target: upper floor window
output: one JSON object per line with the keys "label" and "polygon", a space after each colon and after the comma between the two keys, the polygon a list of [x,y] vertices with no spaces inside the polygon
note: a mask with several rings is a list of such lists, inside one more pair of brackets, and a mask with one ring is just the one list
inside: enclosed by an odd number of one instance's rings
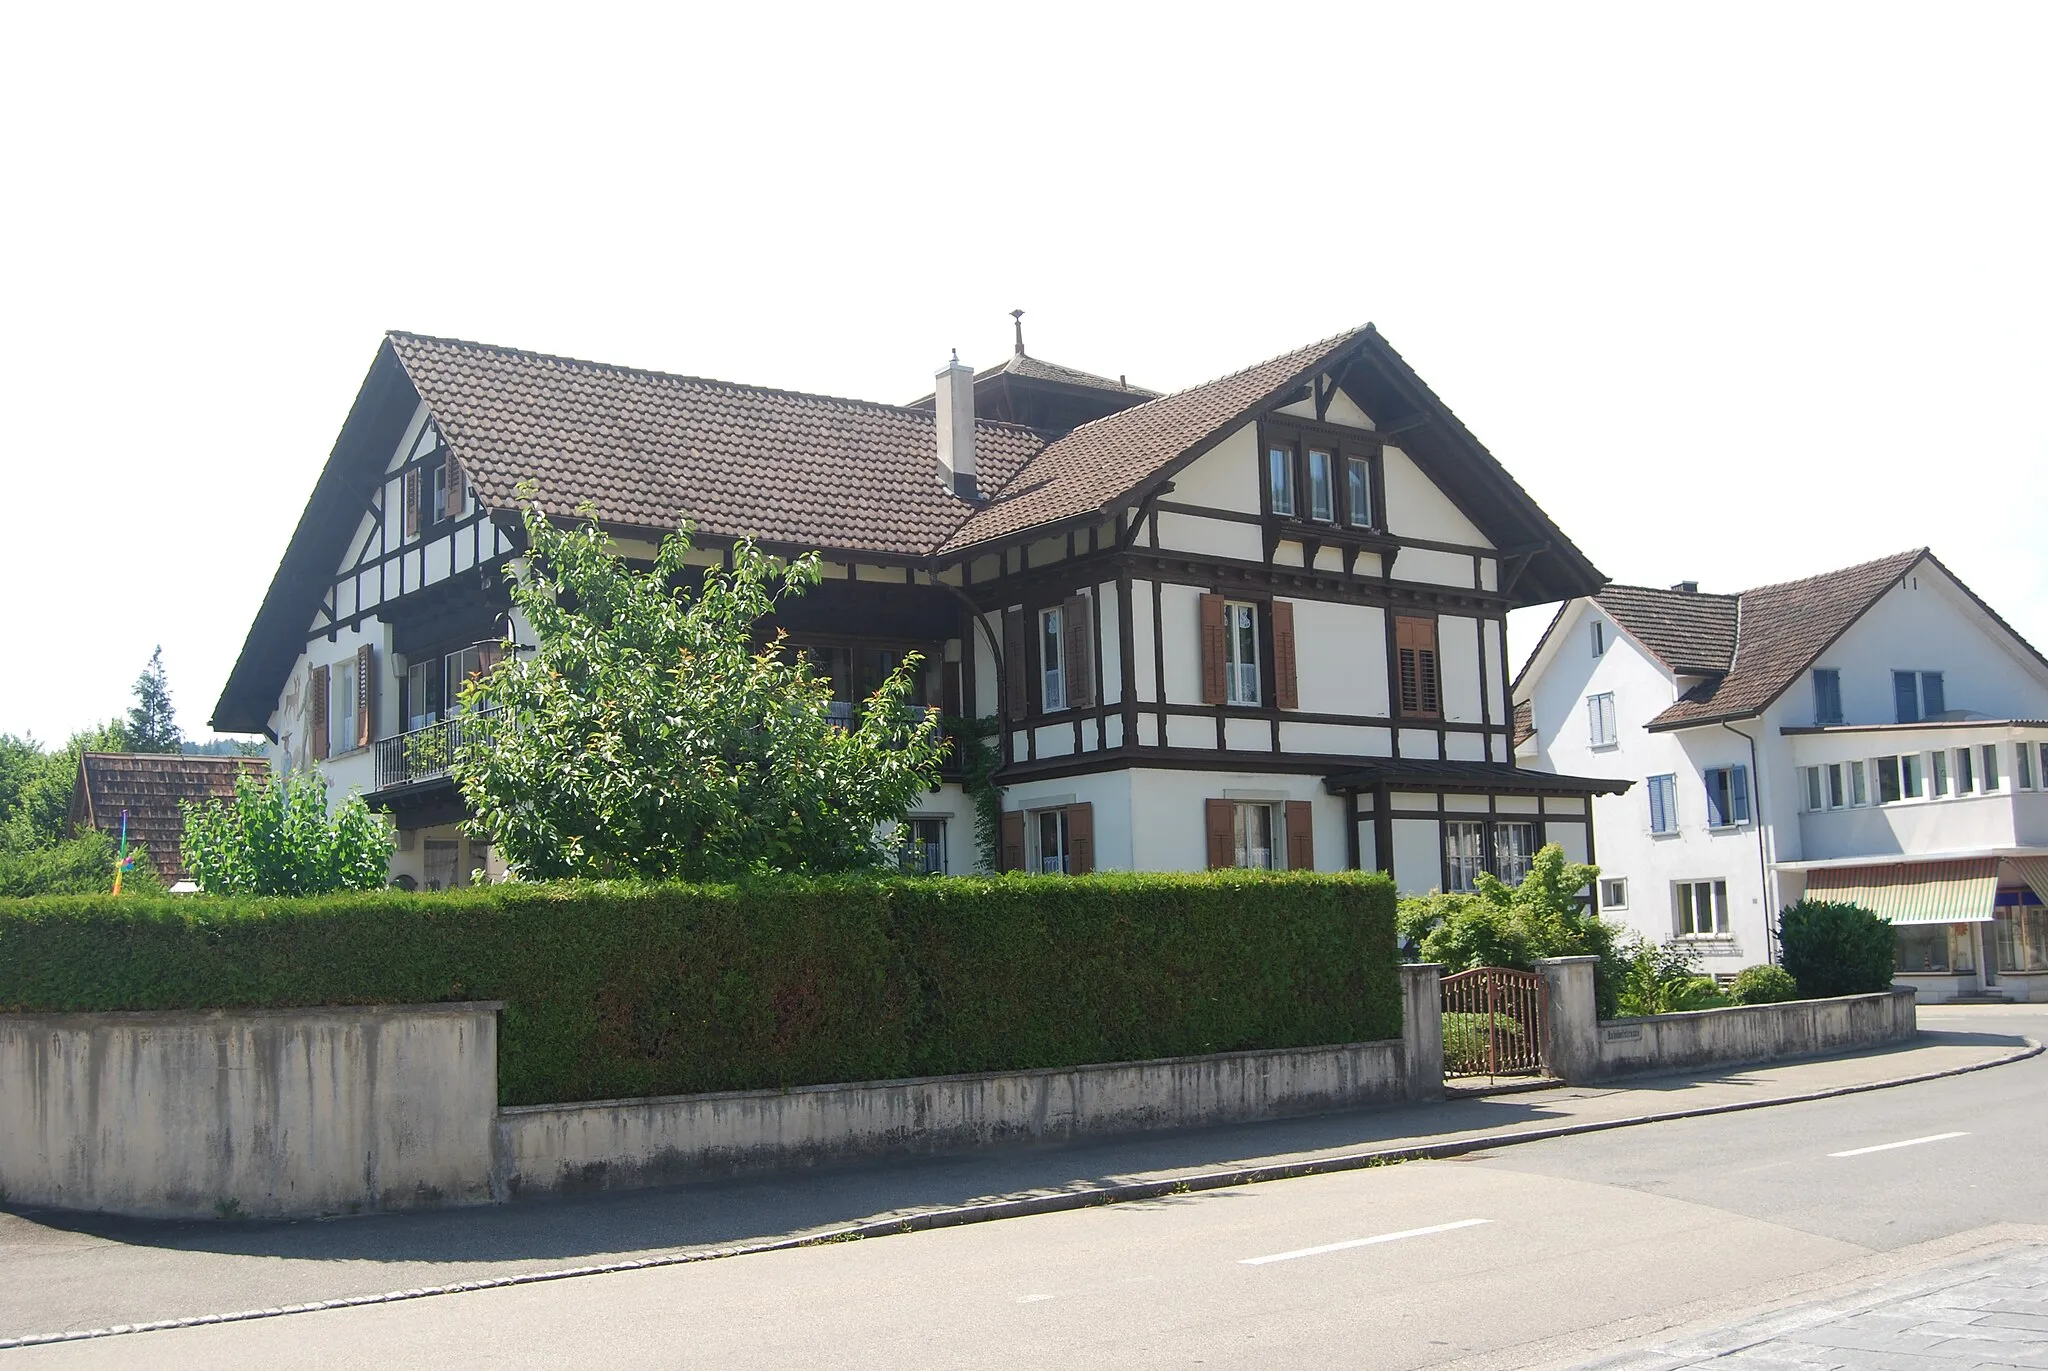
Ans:
{"label": "upper floor window", "polygon": [[1373,526],[1374,518],[1372,495],[1371,462],[1367,457],[1351,456],[1346,459],[1346,521],[1353,528],[1368,528]]}
{"label": "upper floor window", "polygon": [[1291,516],[1296,512],[1294,460],[1291,445],[1273,444],[1268,447],[1267,462],[1268,505],[1273,514]]}
{"label": "upper floor window", "polygon": [[2000,787],[2000,774],[1998,749],[1995,744],[1981,745],[1980,753],[1981,757],[1982,792],[1988,793],[1997,791]]}
{"label": "upper floor window", "polygon": [[[1872,764],[1875,771],[1878,804],[1896,803],[1903,799],[1916,799],[1921,797],[1923,792],[1920,756],[1916,753],[1876,758]],[[1959,792],[1962,784],[1959,777]]]}
{"label": "upper floor window", "polygon": [[1323,449],[1310,448],[1307,455],[1310,517],[1318,521],[1335,522],[1335,490],[1332,452]]}
{"label": "upper floor window", "polygon": [[1067,708],[1063,615],[1062,607],[1053,607],[1040,611],[1040,650],[1042,669],[1042,708],[1044,712],[1056,712]]}
{"label": "upper floor window", "polygon": [[1708,824],[1710,828],[1744,825],[1750,822],[1750,800],[1748,771],[1745,766],[1707,769],[1704,773]]}
{"label": "upper floor window", "polygon": [[2015,766],[2016,786],[2020,789],[2032,789],[2034,785],[2032,765],[2032,753],[2028,744],[2020,741],[2015,748]]}
{"label": "upper floor window", "polygon": [[1398,616],[1395,621],[1396,635],[1398,698],[1400,713],[1412,717],[1439,717],[1441,710],[1436,624],[1435,619]]}
{"label": "upper floor window", "polygon": [[1947,752],[1943,750],[1936,750],[1929,755],[1930,770],[1929,775],[1931,796],[1937,798],[1945,797],[1949,792],[1949,773]]}
{"label": "upper floor window", "polygon": [[1595,748],[1611,747],[1617,745],[1617,731],[1614,695],[1610,692],[1588,696],[1587,701],[1589,732],[1589,745]]}
{"label": "upper floor window", "polygon": [[1894,670],[1893,674],[1896,716],[1896,723],[1910,723],[1938,717],[1946,711],[1944,687],[1942,673]]}
{"label": "upper floor window", "polygon": [[1675,773],[1648,777],[1646,786],[1649,808],[1650,830],[1651,834],[1670,834],[1678,832]]}
{"label": "upper floor window", "polygon": [[1971,793],[1975,788],[1973,757],[1968,746],[1955,750],[1955,793],[1959,796]]}
{"label": "upper floor window", "polygon": [[1231,601],[1224,604],[1225,639],[1226,703],[1234,705],[1256,706],[1262,703],[1257,607],[1251,603]]}
{"label": "upper floor window", "polygon": [[1838,725],[1843,722],[1839,669],[1815,669],[1812,674],[1814,697],[1815,723],[1820,726]]}
{"label": "upper floor window", "polygon": [[442,678],[441,663],[437,659],[412,663],[408,666],[406,695],[407,729],[414,730],[426,727],[438,721],[441,716],[441,700]]}
{"label": "upper floor window", "polygon": [[1603,656],[1607,646],[1604,620],[1596,618],[1591,621],[1590,628],[1591,654],[1595,659]]}
{"label": "upper floor window", "polygon": [[358,728],[358,664],[356,658],[345,658],[330,667],[330,683],[327,701],[328,716],[329,756],[337,756],[362,744]]}

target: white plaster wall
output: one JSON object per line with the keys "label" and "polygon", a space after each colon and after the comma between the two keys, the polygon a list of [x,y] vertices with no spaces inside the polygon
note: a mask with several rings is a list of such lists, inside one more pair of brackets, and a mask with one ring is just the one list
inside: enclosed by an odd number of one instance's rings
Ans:
{"label": "white plaster wall", "polygon": [[[1476,547],[1492,547],[1483,534],[1404,452],[1395,447],[1384,448],[1383,469],[1387,508],[1385,515],[1389,531],[1397,535]],[[1417,553],[1405,550],[1396,561],[1395,576],[1402,576],[1402,564]],[[1466,562],[1467,585],[1470,574],[1469,558]]]}
{"label": "white plaster wall", "polygon": [[1297,680],[1300,708],[1309,713],[1385,715],[1387,684],[1386,643],[1383,612],[1376,608],[1305,599],[1292,600],[1297,648]]}
{"label": "white plaster wall", "polygon": [[1133,624],[1133,697],[1136,701],[1157,703],[1154,639],[1152,629],[1156,584],[1145,580],[1133,580],[1131,597]]}
{"label": "white plaster wall", "polygon": [[1447,722],[1475,723],[1484,722],[1480,688],[1481,661],[1479,639],[1479,621],[1469,617],[1442,615],[1437,619],[1437,630],[1444,718]]}
{"label": "white plaster wall", "polygon": [[1098,626],[1097,638],[1098,650],[1096,654],[1097,700],[1104,704],[1121,703],[1123,699],[1122,658],[1120,647],[1120,613],[1116,585],[1112,582],[1095,586],[1092,599]]}
{"label": "white plaster wall", "polygon": [[1401,894],[1420,894],[1440,889],[1442,882],[1441,831],[1437,820],[1395,819],[1391,821],[1394,860],[1392,875]]}
{"label": "white plaster wall", "polygon": [[976,717],[986,718],[999,713],[998,692],[999,672],[990,642],[1001,642],[1002,630],[1001,614],[983,614],[982,619],[988,630],[986,634],[978,630],[971,635],[974,667],[974,696],[972,707]]}
{"label": "white plaster wall", "polygon": [[1396,557],[1391,574],[1391,579],[1465,589],[1473,588],[1473,562],[1469,555],[1419,548],[1406,548]]}
{"label": "white plaster wall", "polygon": [[1265,556],[1259,527],[1239,522],[1210,519],[1169,511],[1162,511],[1157,514],[1160,547],[1197,556],[1233,559],[1257,562]]}
{"label": "white plaster wall", "polygon": [[[1002,805],[1005,812],[1025,812],[1054,805],[1082,803],[1092,804],[1095,829],[1095,860],[1097,870],[1176,869],[1134,866],[1134,819],[1132,771],[1120,770],[1111,772],[1025,782],[1004,787]],[[971,825],[967,837],[972,842]]]}
{"label": "white plaster wall", "polygon": [[[1175,503],[1248,514],[1261,512],[1260,474],[1257,423],[1247,423],[1173,476],[1174,490],[1166,498]],[[1167,546],[1179,546],[1166,537],[1166,515],[1161,516],[1161,539]],[[1255,549],[1253,559],[1262,555]]]}
{"label": "white plaster wall", "polygon": [[1207,868],[1206,801],[1213,798],[1233,798],[1278,804],[1305,800],[1312,804],[1316,870],[1329,871],[1348,869],[1348,847],[1345,836],[1346,809],[1343,799],[1325,792],[1320,776],[1137,768],[1130,771],[1130,824],[1136,869],[1152,871],[1195,871]]}
{"label": "white plaster wall", "polygon": [[980,854],[976,838],[974,805],[959,784],[945,783],[936,791],[924,794],[907,818],[945,819],[945,873],[952,875],[973,874],[978,868]]}
{"label": "white plaster wall", "polygon": [[1166,699],[1168,703],[1201,704],[1201,674],[1199,606],[1201,592],[1196,586],[1161,584],[1161,626],[1165,669]]}

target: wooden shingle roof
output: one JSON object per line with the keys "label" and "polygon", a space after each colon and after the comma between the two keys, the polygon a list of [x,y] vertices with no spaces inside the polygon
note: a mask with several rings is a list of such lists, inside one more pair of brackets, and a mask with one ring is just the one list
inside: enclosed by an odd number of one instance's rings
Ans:
{"label": "wooden shingle roof", "polygon": [[262,758],[89,752],[82,754],[70,810],[72,829],[94,828],[118,838],[123,810],[127,811],[129,840],[144,844],[151,864],[167,884],[187,877],[182,857],[183,802],[219,801],[233,797],[237,776],[268,774],[268,762]]}

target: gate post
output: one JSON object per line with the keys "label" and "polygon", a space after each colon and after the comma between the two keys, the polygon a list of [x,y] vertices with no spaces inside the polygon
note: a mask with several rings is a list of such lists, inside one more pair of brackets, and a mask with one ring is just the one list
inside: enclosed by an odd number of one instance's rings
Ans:
{"label": "gate post", "polygon": [[1444,1076],[1443,1011],[1440,964],[1406,964],[1401,967],[1404,1003],[1403,1037],[1406,1097],[1412,1101],[1442,1099]]}
{"label": "gate post", "polygon": [[1592,955],[1539,959],[1536,964],[1545,981],[1548,995],[1548,1019],[1543,1063],[1549,1074],[1573,1085],[1595,1080],[1600,1074],[1600,1032],[1597,1020],[1594,972],[1598,959]]}

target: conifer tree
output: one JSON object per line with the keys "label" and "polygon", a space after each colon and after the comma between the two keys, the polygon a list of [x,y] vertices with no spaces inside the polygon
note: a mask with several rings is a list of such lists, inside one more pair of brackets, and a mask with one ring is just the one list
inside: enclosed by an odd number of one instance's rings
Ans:
{"label": "conifer tree", "polygon": [[176,722],[159,645],[153,653],[148,665],[135,682],[134,692],[137,703],[129,712],[126,730],[128,750],[140,753],[178,753],[183,749],[183,736]]}

